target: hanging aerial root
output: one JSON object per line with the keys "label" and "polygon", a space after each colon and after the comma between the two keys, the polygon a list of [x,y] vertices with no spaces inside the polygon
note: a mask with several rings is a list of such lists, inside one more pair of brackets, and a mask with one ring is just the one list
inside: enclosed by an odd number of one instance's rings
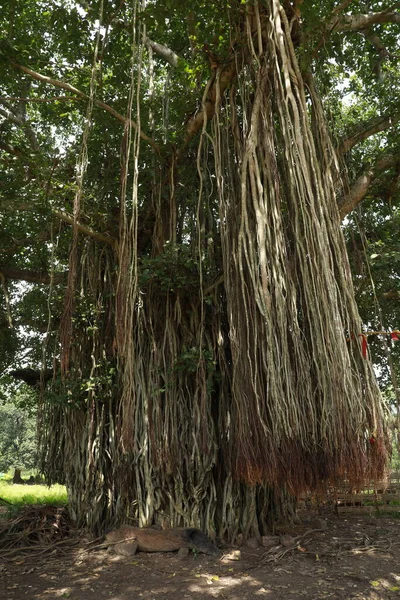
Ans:
{"label": "hanging aerial root", "polygon": [[354,439],[351,444],[345,442],[339,443],[337,448],[333,450],[324,447],[305,449],[299,442],[288,441],[279,448],[260,448],[257,456],[258,462],[254,462],[254,453],[243,451],[240,455],[236,454],[235,467],[235,477],[240,480],[250,485],[261,484],[280,489],[285,486],[289,492],[296,496],[307,490],[323,490],[345,480],[356,487],[367,481],[378,481],[384,476],[387,463],[387,449],[383,435],[372,441],[364,438],[358,440]]}
{"label": "hanging aerial root", "polygon": [[[232,442],[235,476],[250,484],[261,482],[281,486],[284,482],[295,492],[345,477],[353,481],[380,475],[386,461],[386,445],[380,396],[371,365],[360,340],[350,346],[347,341],[348,331],[360,331],[361,326],[354,295],[344,240],[340,229],[335,194],[337,175],[336,162],[327,156],[331,150],[320,111],[318,121],[319,133],[312,132],[304,86],[291,39],[290,27],[280,0],[270,0],[249,7],[246,35],[251,59],[238,80],[238,94],[230,97],[231,121],[216,141],[216,167],[222,225],[221,230],[232,356]],[[372,448],[368,447],[370,433],[382,431],[379,443]],[[316,135],[320,137],[319,150],[324,153],[321,159],[314,141]]]}

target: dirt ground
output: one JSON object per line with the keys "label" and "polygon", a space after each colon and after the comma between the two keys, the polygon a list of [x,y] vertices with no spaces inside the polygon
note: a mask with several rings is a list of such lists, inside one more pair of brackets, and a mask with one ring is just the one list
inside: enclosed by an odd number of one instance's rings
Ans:
{"label": "dirt ground", "polygon": [[312,530],[312,520],[290,531],[281,532],[280,537],[269,541],[270,547],[250,548],[246,546],[225,548],[220,559],[198,554],[183,558],[171,553],[139,553],[131,559],[112,555],[101,549],[88,552],[86,540],[78,539],[73,547],[61,544],[52,550],[35,548],[28,552],[15,554],[0,553],[0,600],[19,600],[23,599],[48,600],[63,598],[74,600],[181,600],[188,598],[196,600],[217,598],[235,600],[260,599],[283,600],[300,597],[310,599],[354,599],[375,600],[400,598],[400,520],[387,517],[339,517],[329,516],[324,529]]}

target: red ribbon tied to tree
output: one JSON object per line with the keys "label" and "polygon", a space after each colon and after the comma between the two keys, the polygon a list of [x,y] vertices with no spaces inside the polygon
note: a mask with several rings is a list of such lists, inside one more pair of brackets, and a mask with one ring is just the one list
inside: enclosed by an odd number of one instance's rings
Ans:
{"label": "red ribbon tied to tree", "polygon": [[362,339],[362,354],[365,359],[367,358],[367,350],[368,346],[367,335],[365,334],[359,334]]}
{"label": "red ribbon tied to tree", "polygon": [[[368,332],[358,334],[358,336],[362,338],[361,347],[362,352],[362,356],[367,360],[368,348],[368,336],[373,335],[389,335],[393,341],[400,341],[400,330],[394,330],[392,331],[366,331]],[[356,339],[354,334],[351,334],[347,341]]]}

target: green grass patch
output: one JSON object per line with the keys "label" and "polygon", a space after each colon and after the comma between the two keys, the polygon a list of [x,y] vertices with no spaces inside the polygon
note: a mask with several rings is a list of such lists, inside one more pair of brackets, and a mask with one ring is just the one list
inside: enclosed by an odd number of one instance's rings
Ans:
{"label": "green grass patch", "polygon": [[[4,499],[14,507],[17,508],[27,504],[35,504],[42,505],[49,504],[57,506],[63,506],[67,504],[67,494],[65,486],[57,484],[48,487],[45,485],[23,485],[13,484],[6,481],[0,481],[0,498]],[[4,505],[0,500],[0,505]]]}

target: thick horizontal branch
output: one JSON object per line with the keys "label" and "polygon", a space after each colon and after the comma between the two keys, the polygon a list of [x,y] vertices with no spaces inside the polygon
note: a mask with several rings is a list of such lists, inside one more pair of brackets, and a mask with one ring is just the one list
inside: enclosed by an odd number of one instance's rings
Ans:
{"label": "thick horizontal branch", "polygon": [[110,236],[97,232],[88,226],[85,225],[80,222],[75,222],[73,215],[61,210],[57,209],[52,209],[52,213],[57,217],[73,226],[75,225],[77,227],[78,231],[96,240],[113,246],[116,244],[116,240]]}
{"label": "thick horizontal branch", "polygon": [[[95,231],[90,227],[78,221],[75,223],[73,215],[63,210],[51,208],[51,212],[54,216],[71,225],[77,227],[78,231],[87,236],[112,246],[116,245],[116,239],[108,235]],[[9,203],[2,202],[0,205],[0,209],[9,212],[16,211],[32,211],[37,210],[41,207],[34,203],[16,202],[12,203],[8,202]]]}
{"label": "thick horizontal branch", "polygon": [[35,271],[10,267],[2,266],[0,264],[0,273],[7,279],[17,280],[24,281],[31,283],[36,283],[49,284],[52,282],[55,284],[64,283],[67,279],[67,273],[58,273],[53,275],[53,278],[48,272],[38,271],[40,272]]}
{"label": "thick horizontal branch", "polygon": [[388,300],[400,300],[400,290],[389,290],[389,291],[382,293],[382,297]]}
{"label": "thick horizontal branch", "polygon": [[390,156],[385,156],[378,160],[371,168],[367,169],[359,175],[352,185],[349,191],[338,203],[340,215],[343,218],[363,200],[367,193],[370,186],[377,177],[383,172],[394,167],[400,168],[400,157]]}
{"label": "thick horizontal branch", "polygon": [[[13,67],[25,73],[34,79],[68,91],[74,94],[84,100],[89,100],[89,96],[80,90],[69,84],[38,73],[16,62],[10,58],[9,60]],[[124,124],[128,124],[138,131],[141,138],[151,146],[160,155],[160,147],[156,142],[141,130],[138,127],[136,122],[127,118],[116,111],[109,105],[97,99],[94,99],[94,104],[103,109]]]}
{"label": "thick horizontal branch", "polygon": [[23,381],[28,385],[32,387],[39,387],[42,381],[45,383],[51,379],[54,374],[54,370],[52,369],[35,370],[29,367],[14,370],[9,372],[9,374],[16,379]]}
{"label": "thick horizontal branch", "polygon": [[334,16],[328,19],[323,28],[323,32],[318,42],[315,46],[312,56],[316,56],[321,48],[326,44],[328,38],[335,32],[361,32],[365,34],[365,30],[372,28],[373,25],[385,23],[400,23],[400,14],[393,9],[387,9],[383,11],[375,13],[359,14],[340,14],[352,3],[345,0],[332,12]]}
{"label": "thick horizontal branch", "polygon": [[373,135],[388,129],[399,122],[400,118],[400,114],[396,114],[394,115],[386,115],[379,117],[375,117],[361,125],[358,129],[358,131],[341,141],[339,145],[338,152],[340,154],[344,154],[349,151],[352,147]]}
{"label": "thick horizontal branch", "polygon": [[166,46],[153,41],[146,37],[145,40],[146,45],[150,47],[156,54],[165,60],[174,67],[177,67],[178,63],[180,59],[179,56]]}
{"label": "thick horizontal branch", "polygon": [[336,18],[330,23],[330,27],[336,31],[361,31],[368,28],[372,25],[386,23],[400,23],[400,13],[390,9],[375,13],[347,15],[342,15]]}

